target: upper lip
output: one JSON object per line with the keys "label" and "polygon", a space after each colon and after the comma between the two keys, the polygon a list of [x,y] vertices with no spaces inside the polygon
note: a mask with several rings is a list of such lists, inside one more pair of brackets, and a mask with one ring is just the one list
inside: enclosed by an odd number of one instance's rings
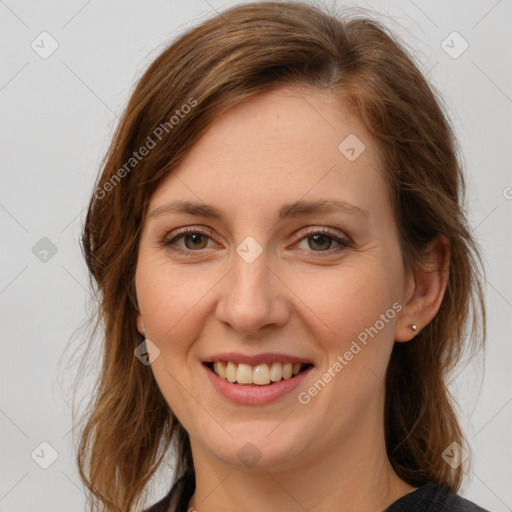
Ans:
{"label": "upper lip", "polygon": [[204,360],[205,363],[222,362],[232,362],[238,364],[247,364],[253,366],[260,364],[277,362],[294,364],[297,363],[314,364],[311,359],[302,357],[279,353],[263,353],[251,355],[234,352],[217,353]]}

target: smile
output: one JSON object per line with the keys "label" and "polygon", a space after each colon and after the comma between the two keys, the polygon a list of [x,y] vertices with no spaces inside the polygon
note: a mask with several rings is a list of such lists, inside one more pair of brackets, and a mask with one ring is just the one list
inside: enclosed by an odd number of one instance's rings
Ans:
{"label": "smile", "polygon": [[210,355],[201,362],[209,381],[220,396],[234,403],[254,406],[268,404],[292,395],[294,390],[304,381],[316,366],[312,359],[306,357],[282,353],[268,353],[251,354],[235,352],[225,352]]}
{"label": "smile", "polygon": [[288,380],[294,377],[309,367],[310,363],[299,363],[281,362],[263,363],[252,366],[244,363],[237,363],[230,361],[214,361],[206,364],[216,375],[230,383],[235,383],[245,385],[250,385],[267,386],[283,380]]}

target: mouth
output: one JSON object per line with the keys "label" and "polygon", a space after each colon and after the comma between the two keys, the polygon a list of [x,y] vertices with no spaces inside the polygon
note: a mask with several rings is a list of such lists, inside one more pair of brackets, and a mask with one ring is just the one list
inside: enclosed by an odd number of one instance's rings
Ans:
{"label": "mouth", "polygon": [[220,378],[230,383],[248,386],[259,386],[264,387],[273,386],[280,382],[294,379],[299,375],[311,368],[313,365],[307,362],[286,362],[274,361],[270,363],[261,363],[254,365],[243,363],[237,363],[233,361],[207,361],[202,364]]}

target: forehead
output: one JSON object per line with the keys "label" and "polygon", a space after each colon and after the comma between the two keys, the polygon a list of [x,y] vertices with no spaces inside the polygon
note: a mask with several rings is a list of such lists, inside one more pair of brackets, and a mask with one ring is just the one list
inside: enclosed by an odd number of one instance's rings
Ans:
{"label": "forehead", "polygon": [[239,214],[244,210],[250,215],[268,210],[276,210],[283,204],[303,200],[315,200],[333,198],[353,204],[365,210],[369,207],[386,207],[387,192],[380,165],[377,147],[360,120],[346,111],[340,102],[330,93],[293,88],[287,86],[266,93],[233,108],[215,121],[182,161],[161,183],[151,198],[150,209],[154,209],[169,201],[178,199],[219,205],[224,210]]}

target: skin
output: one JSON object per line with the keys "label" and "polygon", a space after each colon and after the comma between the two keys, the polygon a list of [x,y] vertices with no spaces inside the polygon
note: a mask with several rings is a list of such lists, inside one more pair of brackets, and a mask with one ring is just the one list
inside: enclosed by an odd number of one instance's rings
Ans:
{"label": "skin", "polygon": [[[415,338],[410,323],[422,328],[437,314],[446,286],[447,272],[404,271],[397,232],[375,142],[358,119],[347,113],[331,94],[285,86],[243,104],[219,118],[177,168],[163,180],[151,198],[148,213],[175,199],[207,203],[225,211],[224,221],[174,212],[146,218],[141,236],[135,282],[140,313],[136,325],[161,350],[151,367],[163,396],[189,434],[196,473],[196,491],[190,503],[198,512],[279,510],[338,511],[378,512],[414,489],[395,474],[386,455],[383,424],[385,391],[383,381],[394,341],[407,342]],[[298,389],[272,403],[260,406],[233,404],[214,389],[201,362],[213,354],[228,351],[250,354],[277,352],[311,359],[315,366]],[[298,393],[309,389],[349,348],[360,332],[376,323],[397,302],[403,307],[308,404],[298,403]],[[341,209],[278,221],[277,212],[284,203],[330,198],[340,200],[364,210],[367,215],[353,214]],[[173,245],[191,252],[187,257],[159,243],[184,226],[210,230],[211,236],[177,239]],[[350,162],[337,148],[349,134],[355,134],[367,147],[358,158]],[[254,238],[264,251],[250,264],[235,249],[248,235]],[[432,245],[431,268],[447,270],[449,249],[440,239]],[[334,237],[348,238],[351,245],[343,248],[334,238],[317,239],[303,231],[305,227],[331,228]],[[247,467],[236,454],[248,443],[252,443],[261,457],[253,467]]]}

